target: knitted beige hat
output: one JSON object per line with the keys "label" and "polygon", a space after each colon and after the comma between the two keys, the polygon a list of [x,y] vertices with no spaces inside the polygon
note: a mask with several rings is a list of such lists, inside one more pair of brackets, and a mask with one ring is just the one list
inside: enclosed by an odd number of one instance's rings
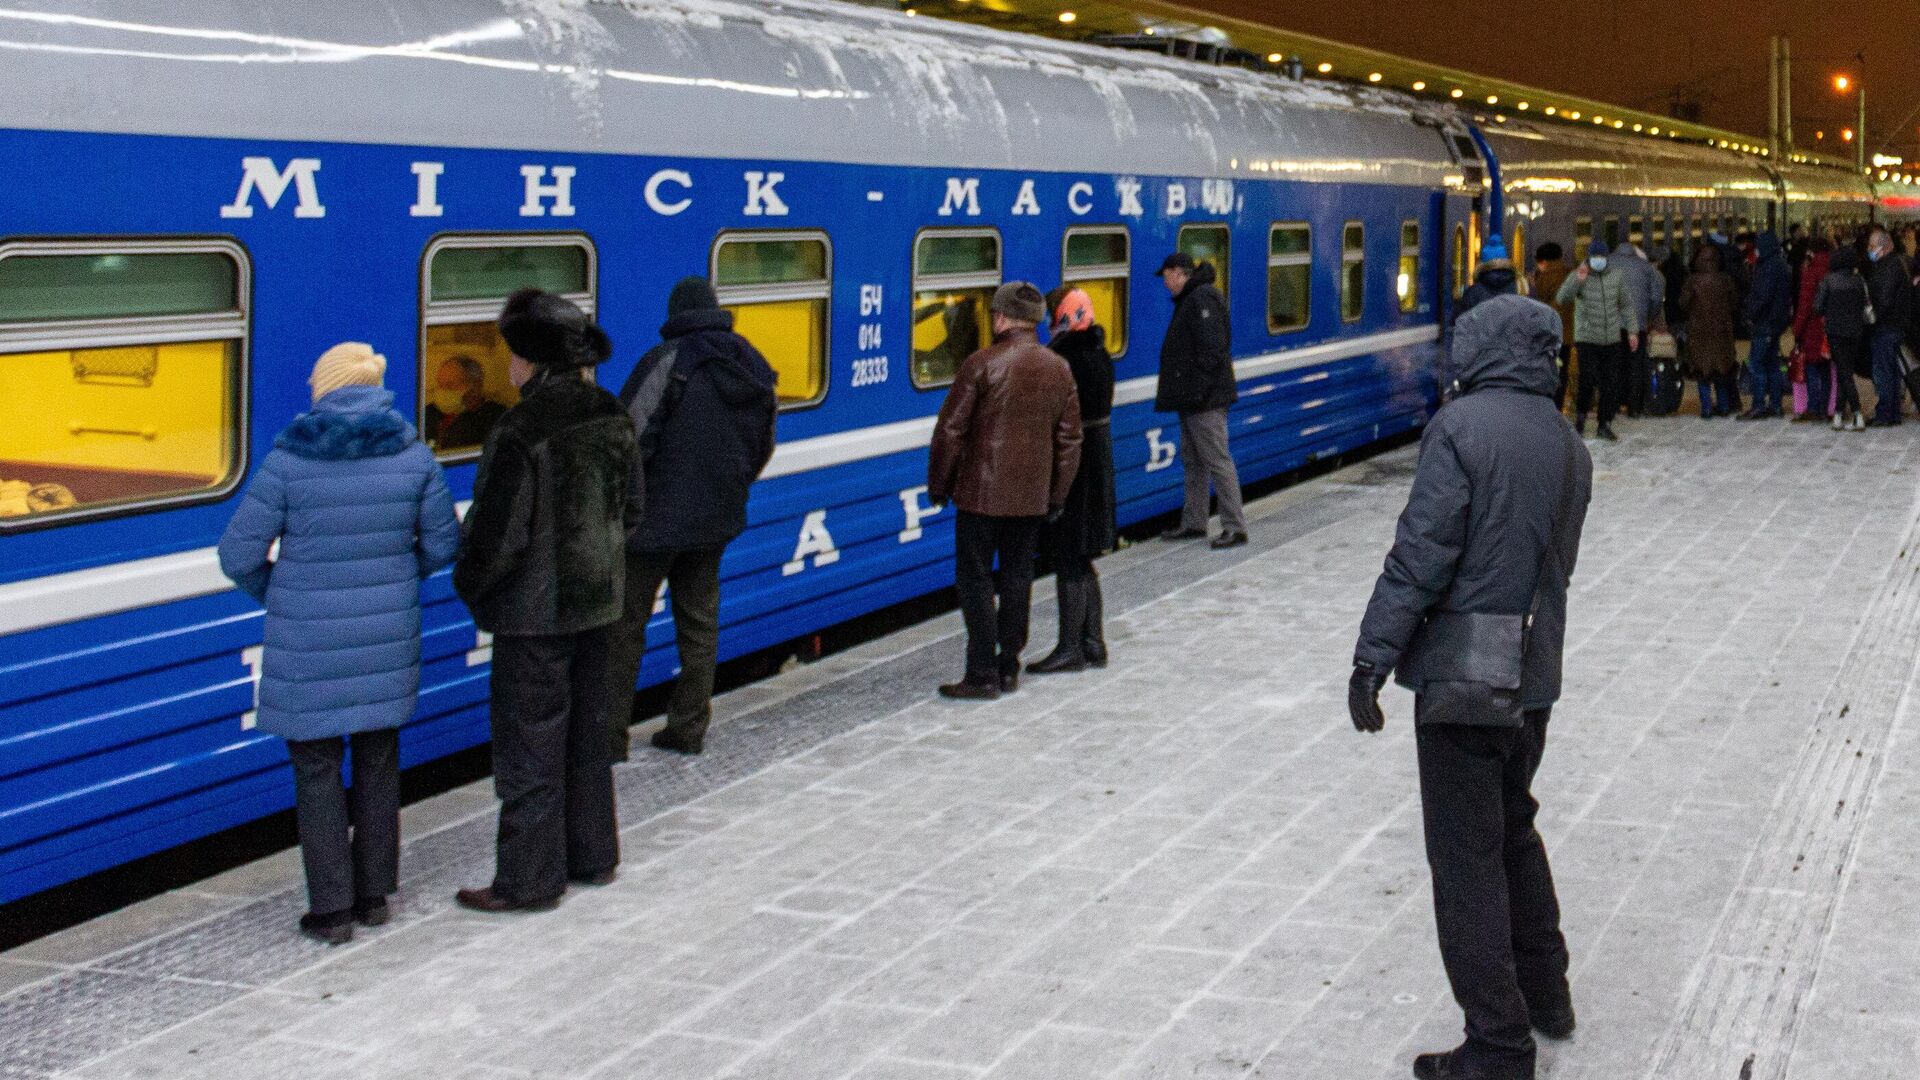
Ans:
{"label": "knitted beige hat", "polygon": [[373,351],[370,345],[358,342],[345,342],[328,349],[315,363],[309,380],[313,399],[316,403],[327,394],[343,387],[357,385],[378,387],[382,385],[386,366],[385,357]]}

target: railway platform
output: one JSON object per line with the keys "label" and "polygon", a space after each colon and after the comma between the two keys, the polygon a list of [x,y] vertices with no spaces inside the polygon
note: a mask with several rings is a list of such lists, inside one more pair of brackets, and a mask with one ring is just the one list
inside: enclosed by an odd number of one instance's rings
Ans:
{"label": "railway platform", "polygon": [[[1413,1052],[1452,1046],[1460,1025],[1436,953],[1417,805],[1410,697],[1390,689],[1384,735],[1354,734],[1343,701],[1354,632],[1414,466],[1405,447],[1252,503],[1252,544],[1229,552],[1149,541],[1103,560],[1114,662],[1106,671],[1033,679],[994,704],[941,702],[933,688],[960,671],[960,620],[951,614],[725,696],[702,758],[641,753],[617,771],[625,861],[614,885],[576,891],[547,915],[483,917],[455,909],[452,894],[491,873],[494,803],[484,782],[408,808],[400,906],[392,923],[330,950],[293,933],[303,902],[297,856],[284,853],[0,955],[0,1077],[376,1080],[383,1077],[892,1080],[1252,1077],[1299,1080],[1403,1077]],[[1571,601],[1566,684],[1537,787],[1574,955],[1579,1034],[1541,1049],[1544,1077],[1889,1078],[1920,1070],[1920,744],[1911,700],[1920,645],[1920,448],[1904,429],[1840,436],[1815,425],[1706,423],[1683,417],[1623,424],[1620,444],[1593,444],[1597,487]],[[1051,640],[1051,582],[1039,582],[1033,656]]]}

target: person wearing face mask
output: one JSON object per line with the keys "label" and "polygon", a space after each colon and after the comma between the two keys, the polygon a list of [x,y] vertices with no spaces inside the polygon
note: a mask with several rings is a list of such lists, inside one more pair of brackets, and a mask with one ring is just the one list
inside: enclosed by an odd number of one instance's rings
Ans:
{"label": "person wearing face mask", "polygon": [[1619,369],[1626,351],[1638,348],[1642,328],[1641,317],[1646,292],[1644,285],[1610,264],[1609,249],[1604,241],[1593,241],[1587,260],[1560,286],[1555,301],[1574,304],[1575,343],[1578,350],[1579,370],[1575,430],[1584,436],[1586,415],[1598,396],[1597,437],[1611,442],[1618,439],[1610,426],[1618,405]]}
{"label": "person wearing face mask", "polygon": [[493,426],[506,411],[506,406],[485,397],[485,371],[479,360],[464,354],[456,354],[442,362],[436,371],[434,390],[424,412],[424,436],[429,445],[443,452],[452,449],[481,447]]}
{"label": "person wearing face mask", "polygon": [[481,457],[452,582],[480,629],[494,635],[490,686],[493,765],[501,805],[495,877],[488,887],[460,890],[455,899],[463,907],[486,912],[551,909],[570,884],[601,885],[612,882],[619,856],[609,742],[612,637],[623,610],[627,540],[641,516],[631,481],[638,457],[634,425],[617,398],[584,377],[613,352],[610,338],[572,302],[534,288],[510,296],[499,319],[499,332],[512,353],[509,374],[522,396],[501,418]]}
{"label": "person wearing face mask", "polygon": [[1895,249],[1893,239],[1886,229],[1876,226],[1869,235],[1867,250],[1870,267],[1867,275],[1873,321],[1870,339],[1872,375],[1877,401],[1869,427],[1887,427],[1900,425],[1902,412],[1903,368],[1901,348],[1912,317],[1914,287],[1906,260]]}

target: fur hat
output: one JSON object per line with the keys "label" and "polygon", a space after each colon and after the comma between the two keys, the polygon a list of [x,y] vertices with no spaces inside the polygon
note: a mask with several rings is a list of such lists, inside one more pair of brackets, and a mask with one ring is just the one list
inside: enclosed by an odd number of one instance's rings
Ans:
{"label": "fur hat", "polygon": [[382,386],[386,367],[386,357],[373,351],[369,344],[357,342],[346,342],[335,345],[322,354],[313,367],[309,380],[313,400],[317,402],[332,391],[349,386]]}
{"label": "fur hat", "polygon": [[1004,283],[994,292],[989,311],[1036,326],[1047,321],[1047,313],[1044,297],[1035,285],[1022,281]]}
{"label": "fur hat", "polygon": [[517,291],[507,299],[498,322],[499,332],[514,354],[540,368],[567,369],[591,367],[603,362],[612,355],[612,344],[608,335],[571,301],[538,289],[529,288]]}

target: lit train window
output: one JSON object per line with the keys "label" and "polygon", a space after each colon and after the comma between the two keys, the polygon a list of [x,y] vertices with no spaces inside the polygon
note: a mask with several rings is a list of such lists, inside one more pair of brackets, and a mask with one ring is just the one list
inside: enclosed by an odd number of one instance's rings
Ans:
{"label": "lit train window", "polygon": [[1654,244],[1666,244],[1670,242],[1670,238],[1667,234],[1667,225],[1665,216],[1654,216],[1651,221],[1650,242]]}
{"label": "lit train window", "polygon": [[1267,320],[1270,333],[1277,334],[1301,330],[1309,325],[1311,317],[1311,271],[1312,257],[1311,226],[1304,222],[1274,224],[1270,232],[1267,301]]}
{"label": "lit train window", "polygon": [[44,524],[102,513],[221,497],[236,485],[244,463],[244,358],[248,327],[249,266],[242,248],[217,240],[104,240],[0,244],[0,529]]}
{"label": "lit train window", "polygon": [[1417,309],[1420,278],[1420,240],[1418,223],[1406,220],[1401,227],[1400,249],[1396,289],[1400,312],[1411,313]]}
{"label": "lit train window", "polygon": [[782,409],[815,404],[824,399],[828,380],[828,326],[831,297],[831,252],[827,234],[818,231],[730,232],[717,238],[712,253],[711,278],[721,305],[735,315],[734,329],[762,352],[777,375],[777,396]]}
{"label": "lit train window", "polygon": [[1703,239],[1706,234],[1704,229],[1703,220],[1700,216],[1696,215],[1691,220],[1690,234],[1696,246]]}
{"label": "lit train window", "polygon": [[992,229],[931,229],[922,231],[915,240],[913,285],[912,380],[917,387],[925,388],[949,385],[963,359],[992,341],[989,309],[994,291],[1002,283],[1002,253],[999,233]]}
{"label": "lit train window", "polygon": [[1351,322],[1359,319],[1364,312],[1365,283],[1365,271],[1364,226],[1358,221],[1349,221],[1343,226],[1342,246],[1341,308],[1343,321]]}
{"label": "lit train window", "polygon": [[1628,219],[1628,234],[1629,242],[1644,249],[1645,239],[1644,220],[1638,216],[1633,216]]}
{"label": "lit train window", "polygon": [[1508,249],[1510,260],[1515,264],[1516,286],[1522,295],[1529,295],[1530,289],[1525,268],[1530,265],[1527,244],[1527,234],[1524,222],[1516,221],[1513,228],[1512,237]]}
{"label": "lit train window", "polygon": [[1230,229],[1224,224],[1185,225],[1179,230],[1177,248],[1192,257],[1196,263],[1207,262],[1212,264],[1216,272],[1216,286],[1231,308],[1232,296],[1230,288]]}
{"label": "lit train window", "polygon": [[1575,227],[1574,264],[1586,262],[1593,238],[1593,222],[1590,217],[1577,218]]}
{"label": "lit train window", "polygon": [[510,352],[497,331],[497,317],[506,298],[519,288],[534,287],[566,297],[592,316],[595,310],[595,257],[591,241],[578,234],[491,235],[444,235],[429,243],[423,262],[423,310],[419,428],[422,438],[444,460],[477,457],[492,426],[520,396],[508,377]]}
{"label": "lit train window", "polygon": [[1456,224],[1453,232],[1451,257],[1452,267],[1452,281],[1451,290],[1453,298],[1457,300],[1462,296],[1466,288],[1469,275],[1467,234],[1464,224]]}
{"label": "lit train window", "polygon": [[1063,243],[1063,281],[1087,293],[1093,304],[1096,323],[1105,329],[1107,346],[1112,356],[1118,358],[1125,353],[1128,340],[1128,285],[1131,269],[1129,232],[1122,226],[1069,228]]}

